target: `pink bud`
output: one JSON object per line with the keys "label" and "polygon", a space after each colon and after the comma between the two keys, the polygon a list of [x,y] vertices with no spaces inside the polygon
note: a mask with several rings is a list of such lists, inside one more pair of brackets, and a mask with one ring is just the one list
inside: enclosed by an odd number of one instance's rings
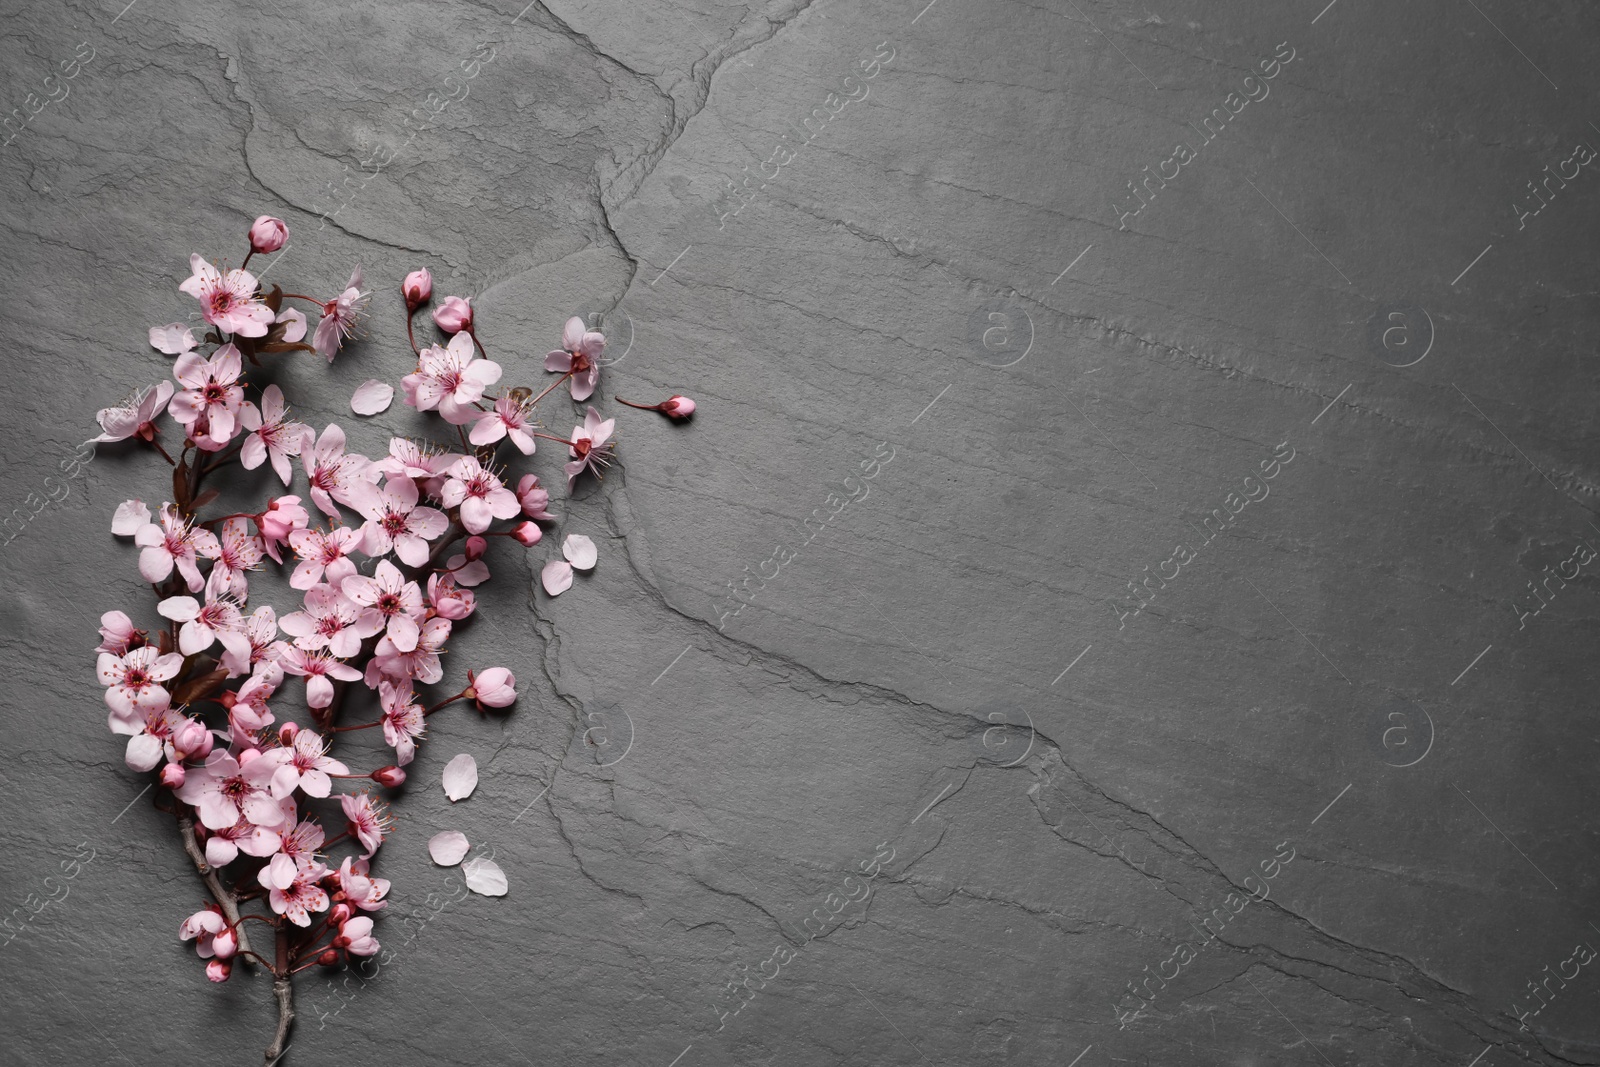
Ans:
{"label": "pink bud", "polygon": [[520,479],[517,486],[516,493],[524,515],[531,519],[540,519],[554,521],[555,517],[548,512],[549,492],[541,488],[537,476],[532,474],[527,474]]}
{"label": "pink bud", "polygon": [[230,960],[212,959],[205,968],[207,978],[212,982],[219,983],[227,981],[231,975],[232,965]]}
{"label": "pink bud", "polygon": [[446,333],[453,334],[463,331],[470,331],[473,324],[473,313],[469,299],[453,296],[445,297],[442,304],[433,310],[432,317],[439,329]]}
{"label": "pink bud", "polygon": [[216,960],[230,960],[235,954],[238,948],[236,934],[229,929],[225,929],[215,935],[211,942]]}
{"label": "pink bud", "polygon": [[485,670],[471,678],[471,694],[479,705],[498,708],[505,707],[516,701],[515,677],[512,672],[506,669],[497,667]]}
{"label": "pink bud", "polygon": [[130,648],[135,647],[135,638],[143,636],[142,631],[138,630],[127,615],[120,611],[109,611],[102,615],[99,629],[103,641],[97,651],[107,652],[119,656],[125,654]]}
{"label": "pink bud", "polygon": [[237,754],[236,758],[241,767],[247,765],[263,754],[257,749],[252,747],[243,750]]}
{"label": "pink bud", "polygon": [[661,411],[677,422],[685,420],[692,416],[696,408],[696,404],[692,399],[679,395],[674,395],[661,404]]}
{"label": "pink bud", "polygon": [[183,759],[204,759],[210,752],[214,742],[214,737],[204,724],[192,719],[184,723],[174,734],[172,739],[175,750]]}
{"label": "pink bud", "polygon": [[250,229],[249,235],[252,251],[256,253],[272,253],[281,248],[287,240],[288,228],[282,220],[271,216],[264,215],[257,218]]}
{"label": "pink bud", "polygon": [[169,789],[175,790],[182,787],[186,779],[186,771],[181,763],[168,763],[162,769],[160,776],[161,785]]}
{"label": "pink bud", "polygon": [[339,956],[338,952],[330,948],[321,953],[316,960],[320,965],[330,967],[336,965],[339,961]]}
{"label": "pink bud", "polygon": [[433,284],[430,272],[424,268],[412,272],[406,275],[402,284],[402,293],[409,311],[413,312],[428,303],[431,299]]}
{"label": "pink bud", "polygon": [[475,561],[481,558],[487,548],[487,540],[480,536],[474,535],[468,537],[465,544],[465,558],[469,561]]}
{"label": "pink bud", "polygon": [[287,746],[292,745],[300,728],[295,722],[285,722],[280,727],[279,734],[279,738],[282,745]]}
{"label": "pink bud", "polygon": [[341,903],[334,906],[329,913],[329,921],[336,925],[341,925],[349,919],[353,913],[351,907],[347,904]]}
{"label": "pink bud", "polygon": [[351,938],[342,933],[333,938],[332,945],[336,948],[347,948],[351,943]]}
{"label": "pink bud", "polygon": [[406,780],[406,772],[397,766],[392,765],[377,769],[369,776],[376,782],[387,787],[397,787]]}
{"label": "pink bud", "polygon": [[511,531],[511,535],[519,542],[525,546],[530,547],[538,543],[542,537],[542,531],[538,525],[530,521],[524,521]]}

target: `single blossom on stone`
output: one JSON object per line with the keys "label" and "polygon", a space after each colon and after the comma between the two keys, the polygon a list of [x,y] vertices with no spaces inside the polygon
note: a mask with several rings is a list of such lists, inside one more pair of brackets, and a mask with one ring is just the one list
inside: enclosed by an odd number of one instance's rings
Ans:
{"label": "single blossom on stone", "polygon": [[216,537],[209,531],[191,526],[171,504],[163,504],[158,522],[141,526],[135,534],[135,544],[142,548],[139,565],[140,575],[153,584],[165,581],[176,566],[191,592],[198,592],[204,584],[197,565],[197,554],[214,558],[220,549]]}
{"label": "single blossom on stone", "polygon": [[594,407],[590,406],[587,410],[585,422],[573,429],[569,454],[573,457],[564,467],[568,480],[570,492],[578,477],[586,470],[592,470],[597,477],[601,477],[601,469],[608,465],[615,446],[609,440],[614,429],[615,419],[602,420]]}
{"label": "single blossom on stone", "polygon": [[206,435],[215,440],[225,441],[231,438],[244,397],[244,390],[238,383],[242,370],[240,353],[234,345],[228,344],[218,349],[209,359],[193,351],[179,356],[174,368],[174,376],[185,388],[173,397],[169,405],[169,414],[180,423],[192,427],[203,415]]}
{"label": "single blossom on stone", "polygon": [[371,483],[371,461],[364,456],[345,452],[346,438],[343,430],[336,424],[329,424],[318,439],[302,451],[301,460],[311,486],[310,495],[314,504],[331,518],[340,518],[338,503],[353,506],[351,494],[357,487]]}
{"label": "single blossom on stone", "polygon": [[446,347],[431,346],[420,351],[418,369],[401,380],[407,402],[419,411],[438,410],[445,420],[454,425],[463,425],[475,419],[479,413],[474,404],[482,398],[486,388],[499,380],[503,371],[497,362],[477,357],[475,345],[469,333],[462,332],[453,337]]}
{"label": "single blossom on stone", "polygon": [[520,402],[507,395],[496,400],[493,410],[479,416],[469,436],[469,441],[476,446],[489,445],[508,437],[523,455],[532,455],[535,451],[535,439],[532,435],[532,409],[524,402]]}
{"label": "single blossom on stone", "polygon": [[360,528],[336,526],[326,531],[311,529],[297,530],[289,535],[289,543],[300,561],[290,576],[291,588],[307,590],[324,580],[335,588],[341,587],[344,579],[356,573],[356,565],[349,557],[350,553],[360,550],[363,540],[363,534]]}
{"label": "single blossom on stone", "polygon": [[284,823],[283,809],[267,792],[245,775],[238,758],[219,748],[210,754],[203,765],[190,771],[184,784],[174,792],[178,799],[197,808],[202,823],[211,831],[234,826],[242,816],[252,824],[275,829]]}
{"label": "single blossom on stone", "polygon": [[387,636],[400,652],[409,652],[415,649],[420,632],[418,625],[427,618],[421,591],[416,581],[407,581],[398,568],[385,559],[379,561],[371,578],[357,574],[346,579],[341,587],[343,594],[355,603],[373,609],[383,618]]}
{"label": "single blossom on stone", "polygon": [[415,701],[410,681],[398,682],[383,680],[378,685],[385,741],[396,751],[396,765],[404,767],[413,761],[415,753],[415,742],[425,734],[426,722],[422,708]]}
{"label": "single blossom on stone", "polygon": [[257,517],[257,524],[263,544],[263,550],[276,563],[283,563],[279,551],[280,547],[290,543],[290,535],[296,531],[303,530],[309,525],[309,514],[301,504],[299,496],[288,495],[270,499],[266,510]]}
{"label": "single blossom on stone", "polygon": [[333,657],[325,650],[307,651],[295,646],[280,645],[280,661],[285,672],[306,678],[307,706],[315,710],[326,708],[332,703],[334,692],[333,681],[355,682],[362,679],[362,672]]}
{"label": "single blossom on stone", "polygon": [[225,594],[217,597],[208,596],[204,605],[191,596],[182,595],[167,598],[158,603],[158,613],[163,617],[183,624],[178,637],[178,649],[186,657],[208,649],[224,633],[234,633],[243,628],[243,617],[236,600]]}
{"label": "single blossom on stone", "polygon": [[449,519],[437,509],[418,505],[419,493],[414,481],[406,477],[389,477],[381,489],[373,483],[362,483],[352,488],[348,502],[367,519],[362,529],[363,540],[362,549],[368,556],[383,556],[392,550],[408,566],[419,567],[426,563],[429,553],[428,542],[442,535],[449,526]]}
{"label": "single blossom on stone", "polygon": [[486,531],[494,519],[508,519],[517,515],[521,509],[517,496],[506,488],[496,475],[484,468],[476,456],[465,456],[451,470],[441,492],[441,500],[445,507],[459,507],[462,525],[469,533],[478,534]]}
{"label": "single blossom on stone", "polygon": [[280,630],[294,638],[294,645],[308,652],[327,649],[331,655],[340,659],[347,659],[357,654],[363,640],[376,634],[384,628],[384,621],[377,611],[358,604],[330,585],[320,584],[308,589],[304,595],[304,610],[285,615],[279,622]]}
{"label": "single blossom on stone", "polygon": [[322,317],[315,331],[312,344],[316,351],[331,363],[345,339],[353,336],[371,293],[360,291],[363,280],[359,264],[354,270],[346,287],[336,299],[324,305]]}
{"label": "single blossom on stone", "polygon": [[163,381],[152,387],[148,387],[117,406],[98,410],[96,417],[103,433],[92,439],[96,443],[121,441],[136,436],[145,441],[153,441],[157,433],[154,421],[167,406],[175,390],[170,382]]}
{"label": "single blossom on stone", "polygon": [[547,354],[544,366],[547,371],[569,373],[571,396],[576,401],[586,400],[592,395],[599,376],[599,359],[607,342],[601,332],[587,330],[582,319],[575,316],[566,321],[563,333],[562,348]]}
{"label": "single blossom on stone", "polygon": [[234,269],[224,274],[196,253],[191,258],[192,276],[179,285],[179,290],[199,300],[203,319],[223,332],[246,337],[260,337],[265,335],[274,319],[274,312],[256,297],[257,280],[248,270]]}
{"label": "single blossom on stone", "polygon": [[135,731],[119,728],[119,720],[126,726],[132,726],[140,722],[147,711],[169,706],[171,694],[160,684],[175,677],[182,666],[183,656],[176,653],[162,655],[156,647],[147,645],[129,651],[119,656],[104,651],[97,657],[97,679],[106,687],[105,700],[112,713],[111,730],[122,733]]}
{"label": "single blossom on stone", "polygon": [[358,840],[365,851],[362,859],[369,859],[381,846],[385,837],[392,830],[392,823],[383,805],[374,801],[370,794],[364,792],[356,795],[342,794],[339,799],[347,819],[349,833]]}
{"label": "single blossom on stone", "polygon": [[306,439],[315,435],[307,424],[287,420],[288,412],[281,389],[275,384],[270,384],[263,390],[260,409],[246,400],[240,408],[239,419],[244,428],[250,432],[241,447],[240,462],[245,469],[253,470],[269,459],[273,468],[285,486],[290,485],[292,478],[291,457],[299,457]]}

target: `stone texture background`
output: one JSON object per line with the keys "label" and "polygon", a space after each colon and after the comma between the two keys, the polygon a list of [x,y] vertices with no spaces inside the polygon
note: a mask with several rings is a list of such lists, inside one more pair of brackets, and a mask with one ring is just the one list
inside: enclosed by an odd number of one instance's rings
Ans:
{"label": "stone texture background", "polygon": [[[512,715],[440,721],[394,806],[401,827],[379,858],[396,902],[377,934],[404,951],[345,1005],[338,975],[304,980],[289,1062],[676,1064],[1582,1064],[1600,1062],[1600,975],[1565,961],[1600,938],[1595,900],[1596,563],[1533,616],[1528,584],[1596,537],[1596,177],[1588,167],[1518,225],[1529,182],[1593,143],[1596,11],[1580,3],[1191,0],[682,3],[112,3],[8,4],[0,50],[12,114],[64,59],[93,57],[0,153],[4,361],[0,446],[10,507],[22,507],[106,405],[167,372],[143,332],[193,310],[176,290],[191,250],[238,259],[251,217],[280,214],[294,234],[268,279],[332,292],[359,260],[376,294],[369,333],[332,367],[295,363],[277,373],[306,422],[342,418],[355,384],[408,370],[398,278],[426,264],[444,291],[475,294],[486,344],[512,375],[532,377],[568,313],[607,312],[606,396],[694,395],[702,411],[687,428],[629,411],[618,474],[560,511],[601,545],[600,568],[555,602],[529,584],[556,541],[502,560],[482,616],[454,643],[451,666],[510,665],[526,690]],[[0,952],[6,1063],[257,1063],[272,1020],[262,978],[209,986],[174,931],[201,898],[175,837],[107,730],[90,654],[98,612],[148,598],[108,516],[124,496],[160,499],[165,476],[149,456],[110,447],[4,550],[4,908],[17,908],[81,841],[95,859]],[[1294,461],[1137,616],[1109,606],[1170,555],[1284,441]],[[1170,155],[1283,42],[1295,58],[1135,217],[1127,184]],[[426,838],[450,827],[495,850],[511,894],[424,908],[460,880],[428,862]],[[1136,1018],[1129,990],[1290,848],[1295,857]],[[864,88],[774,177],[760,168],[829,94]],[[464,750],[480,762],[479,792],[452,807],[436,784],[444,762]],[[731,591],[782,547],[795,554],[736,616]],[[779,945],[795,954],[738,1014],[726,984],[758,977]],[[832,911],[881,855],[870,891],[811,940],[803,920]],[[355,431],[366,450],[413,425],[399,406]],[[404,118],[433,92],[455,97],[426,127]],[[469,82],[443,80],[482,44],[494,53]],[[756,194],[736,217],[722,194],[748,174]],[[380,145],[393,161],[355,178]]]}

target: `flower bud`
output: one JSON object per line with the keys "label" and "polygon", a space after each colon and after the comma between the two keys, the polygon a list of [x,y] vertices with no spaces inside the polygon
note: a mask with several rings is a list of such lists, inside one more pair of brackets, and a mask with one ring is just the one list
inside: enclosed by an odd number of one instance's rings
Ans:
{"label": "flower bud", "polygon": [[335,937],[331,943],[336,948],[347,948],[351,943],[351,938],[341,933]]}
{"label": "flower bud", "polygon": [[473,323],[473,313],[469,299],[453,296],[445,297],[442,304],[433,310],[432,317],[439,329],[448,334],[471,330]]}
{"label": "flower bud", "polygon": [[332,908],[329,914],[329,921],[335,925],[341,925],[349,919],[353,913],[351,907],[345,903],[339,903]]}
{"label": "flower bud", "polygon": [[430,272],[425,268],[406,274],[402,284],[402,292],[408,311],[413,312],[428,303],[431,299],[433,284]]}
{"label": "flower bud", "polygon": [[474,535],[467,538],[464,551],[466,560],[475,561],[481,558],[487,548],[487,540],[480,536]]}
{"label": "flower bud", "polygon": [[694,414],[696,404],[692,399],[679,395],[674,395],[660,405],[660,410],[675,421],[684,421]]}
{"label": "flower bud", "polygon": [[339,961],[339,953],[331,948],[321,953],[317,958],[317,962],[323,966],[330,967],[336,965]]}
{"label": "flower bud", "polygon": [[289,746],[293,744],[300,727],[295,722],[285,722],[280,726],[279,735],[279,739],[282,745]]}
{"label": "flower bud", "polygon": [[245,766],[263,754],[257,748],[249,747],[239,752],[236,757],[237,761],[241,767]]}
{"label": "flower bud", "polygon": [[536,523],[529,521],[524,521],[511,531],[511,536],[525,546],[530,547],[538,543],[542,537],[542,531]]}
{"label": "flower bud", "polygon": [[232,967],[231,960],[213,959],[207,965],[205,971],[207,977],[211,982],[219,983],[227,981],[231,975]]}
{"label": "flower bud", "polygon": [[469,671],[469,688],[466,694],[481,706],[500,708],[508,706],[516,700],[515,678],[513,673],[507,669],[495,667],[483,671],[475,676]]}
{"label": "flower bud", "polygon": [[179,763],[167,763],[160,773],[160,782],[166,788],[174,790],[181,788],[186,780],[186,771],[183,765]]}
{"label": "flower bud", "polygon": [[196,720],[189,720],[175,732],[172,739],[174,748],[182,759],[203,759],[210,753],[214,742],[214,737],[204,724]]}
{"label": "flower bud", "polygon": [[229,960],[235,955],[238,946],[236,934],[230,929],[225,929],[215,935],[211,943],[217,960]]}
{"label": "flower bud", "polygon": [[371,773],[370,777],[375,781],[387,787],[397,787],[406,780],[406,772],[399,767],[391,765],[380,768]]}
{"label": "flower bud", "polygon": [[249,239],[253,253],[272,253],[281,248],[287,240],[288,228],[283,221],[275,217],[264,215],[256,219],[249,231]]}

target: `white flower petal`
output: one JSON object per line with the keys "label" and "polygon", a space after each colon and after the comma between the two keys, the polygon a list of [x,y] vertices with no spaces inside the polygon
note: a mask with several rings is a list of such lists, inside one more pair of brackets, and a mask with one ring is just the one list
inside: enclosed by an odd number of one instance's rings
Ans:
{"label": "white flower petal", "polygon": [[198,344],[191,331],[184,323],[173,323],[163,326],[150,328],[148,334],[150,346],[165,354],[176,356],[195,348]]}
{"label": "white flower petal", "polygon": [[431,838],[428,845],[430,856],[437,865],[448,867],[453,866],[461,862],[471,848],[465,835],[458,831],[444,831]]}
{"label": "white flower petal", "polygon": [[445,792],[450,800],[455,801],[465,798],[473,792],[478,782],[478,773],[475,760],[471,755],[462,753],[451,759],[444,769],[442,781]]}
{"label": "white flower petal", "polygon": [[391,404],[395,392],[391,385],[376,379],[367,379],[355,391],[351,400],[351,408],[358,415],[374,415],[385,411]]}
{"label": "white flower petal", "polygon": [[180,595],[167,598],[158,603],[157,610],[162,617],[175,621],[188,622],[198,618],[201,608],[199,603],[195,598],[185,595]]}
{"label": "white flower petal", "polygon": [[563,541],[562,550],[563,554],[573,567],[580,570],[588,570],[593,568],[597,561],[597,548],[590,538],[581,534],[569,534]]}
{"label": "white flower petal", "polygon": [[123,536],[132,536],[141,527],[150,523],[151,515],[149,508],[141,500],[131,499],[122,503],[115,511],[111,528],[114,535]]}
{"label": "white flower petal", "polygon": [[541,582],[549,595],[556,596],[570,588],[573,581],[573,569],[570,563],[560,560],[552,560],[545,564],[541,572]]}
{"label": "white flower petal", "polygon": [[487,896],[504,896],[508,891],[508,882],[502,869],[492,861],[484,858],[475,858],[465,863],[462,868],[467,887],[474,892]]}

